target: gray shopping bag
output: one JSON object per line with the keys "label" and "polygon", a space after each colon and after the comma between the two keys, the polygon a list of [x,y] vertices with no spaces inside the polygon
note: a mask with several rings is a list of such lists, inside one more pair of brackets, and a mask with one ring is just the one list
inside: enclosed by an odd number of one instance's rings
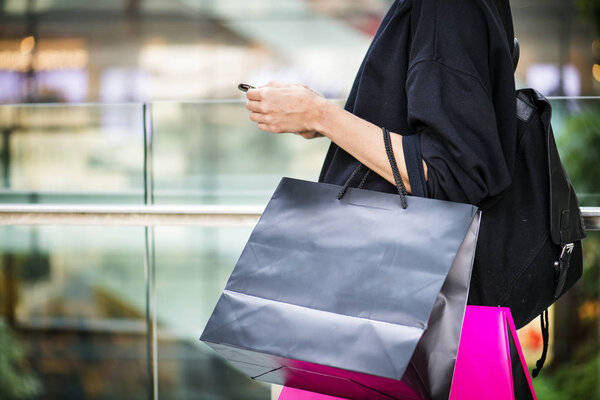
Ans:
{"label": "gray shopping bag", "polygon": [[252,233],[200,339],[254,379],[351,399],[448,398],[467,297],[480,217],[476,206],[417,197],[406,197],[407,209],[403,208],[398,195],[351,188],[339,199],[340,186],[283,178]]}

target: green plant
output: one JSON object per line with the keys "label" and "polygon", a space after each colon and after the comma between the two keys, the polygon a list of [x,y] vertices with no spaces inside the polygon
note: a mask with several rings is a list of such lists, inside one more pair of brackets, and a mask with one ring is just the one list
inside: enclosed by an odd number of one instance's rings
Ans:
{"label": "green plant", "polygon": [[537,397],[541,399],[548,400],[581,399],[598,399],[600,395],[599,378],[599,371],[600,355],[597,353],[585,361],[580,363],[573,362],[555,371],[550,375],[542,373],[539,378],[537,378],[533,381]]}
{"label": "green plant", "polygon": [[41,384],[35,375],[27,371],[26,365],[24,361],[25,352],[23,348],[10,333],[6,327],[0,325],[0,399],[16,400],[33,398],[41,392]]}
{"label": "green plant", "polygon": [[558,146],[561,150],[561,158],[578,193],[596,193],[600,192],[600,187],[597,174],[598,166],[598,156],[600,153],[600,111],[597,106],[582,111],[567,120],[564,127],[563,133],[558,140]]}
{"label": "green plant", "polygon": [[577,5],[584,17],[588,18],[595,26],[598,35],[600,35],[600,0],[577,0]]}

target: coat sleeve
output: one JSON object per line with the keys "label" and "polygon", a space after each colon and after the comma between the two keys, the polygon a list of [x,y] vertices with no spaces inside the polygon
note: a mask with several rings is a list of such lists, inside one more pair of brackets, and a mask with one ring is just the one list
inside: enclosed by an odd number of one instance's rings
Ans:
{"label": "coat sleeve", "polygon": [[419,136],[422,156],[428,168],[427,185],[430,196],[434,198],[477,204],[486,198],[498,194],[510,184],[511,168],[508,164],[500,137],[494,105],[491,97],[476,77],[454,69],[434,60],[427,60],[415,64],[409,72],[407,82],[408,112],[408,123]]}
{"label": "coat sleeve", "polygon": [[[500,193],[510,185],[516,147],[516,112],[513,68],[506,34],[494,9],[475,2],[460,0],[453,2],[427,0],[419,3],[422,7],[416,10],[410,62],[406,80],[408,124],[420,145],[420,153],[427,166],[427,188],[429,197],[447,200],[477,204]],[[419,150],[408,149],[404,151],[413,152]]]}

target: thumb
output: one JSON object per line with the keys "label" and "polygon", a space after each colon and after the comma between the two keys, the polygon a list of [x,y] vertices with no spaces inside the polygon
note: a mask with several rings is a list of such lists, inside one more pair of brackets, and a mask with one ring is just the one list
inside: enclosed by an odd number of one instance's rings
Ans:
{"label": "thumb", "polygon": [[289,85],[283,82],[274,80],[275,81],[271,81],[267,84],[262,87],[268,87],[279,88]]}

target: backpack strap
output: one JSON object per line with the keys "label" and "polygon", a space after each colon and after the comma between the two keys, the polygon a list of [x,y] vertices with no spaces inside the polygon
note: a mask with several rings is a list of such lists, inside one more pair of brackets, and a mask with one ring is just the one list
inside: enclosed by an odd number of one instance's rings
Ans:
{"label": "backpack strap", "polygon": [[543,349],[541,358],[536,362],[536,368],[532,372],[532,377],[536,378],[543,367],[547,356],[548,345],[549,339],[549,326],[548,309],[545,309],[540,316],[542,336],[543,338]]}
{"label": "backpack strap", "polygon": [[509,0],[494,0],[495,5],[502,22],[506,36],[512,58],[513,68],[516,72],[520,56],[520,49],[519,44],[517,38],[513,36],[514,31],[509,24],[509,20],[512,20],[512,16],[510,12],[510,8],[506,9],[504,2]]}

